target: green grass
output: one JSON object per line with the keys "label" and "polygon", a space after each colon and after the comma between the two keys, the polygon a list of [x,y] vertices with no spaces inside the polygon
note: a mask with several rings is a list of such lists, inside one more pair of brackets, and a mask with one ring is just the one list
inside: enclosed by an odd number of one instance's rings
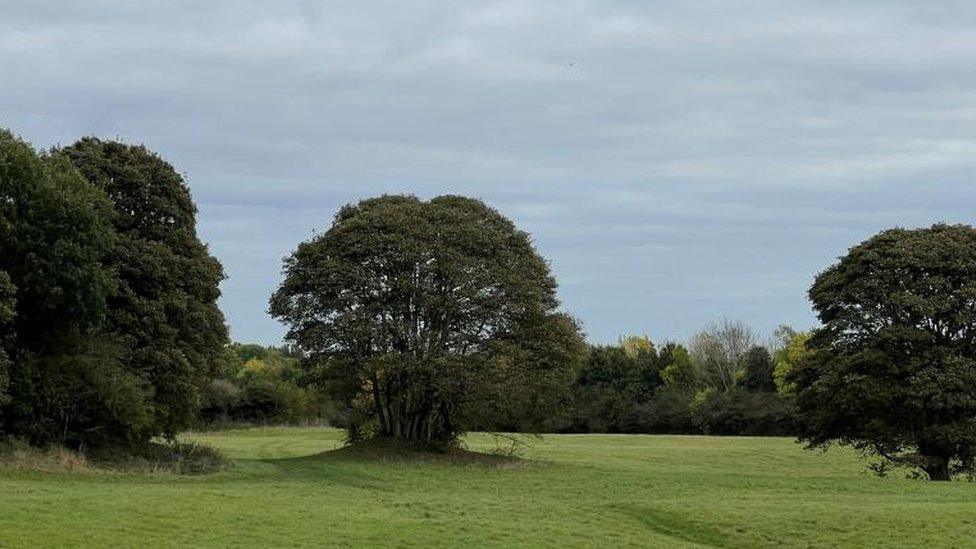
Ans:
{"label": "green grass", "polygon": [[[406,547],[455,546],[703,546],[966,546],[976,544],[976,483],[939,484],[898,478],[879,479],[864,473],[864,463],[848,452],[808,453],[789,439],[590,435],[547,436],[527,450],[528,463],[439,459],[381,459],[352,452],[330,452],[341,445],[338,430],[275,428],[196,434],[186,438],[220,447],[234,462],[233,469],[208,476],[148,475],[88,472],[55,474],[17,470],[0,471],[0,546],[30,547],[75,545],[108,546],[383,546]],[[487,436],[468,437],[471,449],[488,451],[493,443]]]}

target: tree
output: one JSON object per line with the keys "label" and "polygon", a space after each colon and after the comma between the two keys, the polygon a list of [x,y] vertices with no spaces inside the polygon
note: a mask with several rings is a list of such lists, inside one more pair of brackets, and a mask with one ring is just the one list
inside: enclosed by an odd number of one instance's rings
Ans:
{"label": "tree", "polygon": [[662,381],[669,386],[682,386],[693,387],[699,379],[699,374],[696,365],[687,349],[680,344],[669,342],[661,349],[660,360],[663,366],[661,373]]}
{"label": "tree", "polygon": [[774,354],[775,369],[773,374],[777,390],[784,395],[791,395],[796,393],[796,387],[787,381],[790,372],[808,356],[807,344],[811,336],[811,332],[799,332],[785,325],[777,329],[776,336],[779,340],[780,345]]}
{"label": "tree", "polygon": [[761,346],[753,346],[742,358],[742,365],[741,369],[743,373],[739,380],[739,385],[748,390],[760,392],[771,392],[776,390],[774,379],[774,362],[768,350]]}
{"label": "tree", "polygon": [[226,348],[227,358],[222,372],[208,386],[204,392],[198,419],[203,423],[289,423],[316,422],[323,419],[332,420],[330,402],[312,387],[302,385],[301,372],[297,358],[288,355],[287,350],[255,344],[233,343]]}
{"label": "tree", "polygon": [[[641,432],[643,425],[640,408],[650,400],[655,389],[662,384],[658,361],[658,355],[648,338],[631,336],[614,346],[602,345],[591,346],[576,381],[574,412],[570,430],[578,432]],[[642,342],[636,347],[627,343]]]}
{"label": "tree", "polygon": [[689,350],[701,373],[709,384],[724,391],[732,389],[742,371],[742,358],[756,342],[756,336],[749,326],[740,321],[724,319],[720,323],[714,324],[694,336],[689,344]]}
{"label": "tree", "polygon": [[112,227],[117,236],[105,261],[107,269],[116,274],[115,287],[107,298],[106,330],[118,339],[122,362],[126,370],[144,376],[151,387],[153,427],[148,434],[171,436],[192,424],[202,392],[221,365],[227,340],[227,329],[217,303],[220,293],[218,285],[223,278],[222,267],[197,236],[195,225],[196,208],[182,177],[164,160],[144,147],[91,138],[85,138],[61,151],[91,184],[109,197],[113,206]]}
{"label": "tree", "polygon": [[948,480],[954,471],[973,472],[976,428],[976,229],[968,226],[936,224],[928,229],[889,229],[852,248],[846,256],[819,275],[808,293],[822,323],[809,341],[810,355],[787,374],[786,381],[796,385],[801,430],[800,438],[812,446],[850,445],[894,463],[920,467],[932,480]]}
{"label": "tree", "polygon": [[117,342],[101,330],[106,310],[105,298],[111,291],[112,277],[102,264],[115,238],[109,223],[111,204],[104,193],[88,184],[61,154],[40,155],[7,132],[0,132],[0,269],[6,273],[4,289],[5,342],[9,381],[0,417],[0,434],[22,436],[36,443],[56,442],[74,444],[146,432],[146,408],[143,404],[144,384],[120,367]]}
{"label": "tree", "polygon": [[619,338],[618,345],[628,357],[635,358],[642,355],[649,356],[656,356],[656,351],[653,343],[647,335],[627,335],[629,336]]}
{"label": "tree", "polygon": [[761,436],[784,436],[795,432],[793,421],[794,416],[789,401],[773,391],[753,391],[735,387],[732,391],[723,392],[712,389],[698,394],[692,409],[692,420],[701,432],[711,435]]}
{"label": "tree", "polygon": [[[573,348],[582,346],[578,328],[556,312],[555,281],[525,232],[518,230],[507,218],[477,200],[447,195],[424,202],[412,196],[383,196],[341,208],[328,232],[303,243],[284,263],[285,280],[271,298],[270,312],[289,326],[288,339],[298,344],[305,355],[302,361],[312,381],[332,391],[342,405],[352,440],[375,434],[415,443],[448,444],[467,429],[527,412],[524,403],[536,401],[537,387],[572,377],[566,373],[576,367]],[[565,355],[566,360],[545,359]]]}

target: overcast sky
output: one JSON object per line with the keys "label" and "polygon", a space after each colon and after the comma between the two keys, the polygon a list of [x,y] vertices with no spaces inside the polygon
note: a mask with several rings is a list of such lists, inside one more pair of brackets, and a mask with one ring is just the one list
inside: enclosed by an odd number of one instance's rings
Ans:
{"label": "overcast sky", "polygon": [[941,221],[972,223],[976,208],[976,12],[973,2],[649,2],[523,1],[480,3],[396,0],[388,2],[205,1],[131,2],[125,1],[4,1],[0,21],[0,123],[43,149],[91,134],[147,144],[184,172],[199,206],[199,232],[228,271],[221,304],[236,340],[278,343],[284,329],[266,314],[267,300],[280,278],[280,259],[328,223],[341,204],[381,193],[462,194],[483,198],[530,232],[558,278],[564,309],[581,319],[591,341],[609,342],[626,333],[648,333],[654,340],[684,339],[715,318],[741,318],[766,333],[782,322],[805,328],[815,322],[805,295],[814,276],[853,244],[891,225],[914,227]]}

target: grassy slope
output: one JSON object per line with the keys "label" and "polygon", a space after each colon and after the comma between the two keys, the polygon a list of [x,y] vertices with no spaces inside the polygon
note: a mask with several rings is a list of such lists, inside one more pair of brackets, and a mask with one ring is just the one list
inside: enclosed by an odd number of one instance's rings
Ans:
{"label": "grassy slope", "polygon": [[[0,546],[100,545],[193,545],[238,546],[353,545],[428,546],[432,544],[512,545],[755,546],[915,545],[966,546],[976,541],[976,485],[966,483],[934,484],[895,478],[882,480],[863,474],[864,465],[848,453],[833,451],[823,454],[807,452],[786,439],[587,435],[549,436],[533,445],[527,456],[540,461],[524,467],[493,467],[484,465],[370,460],[346,455],[316,455],[339,446],[339,432],[325,429],[256,429],[193,436],[219,447],[237,460],[233,470],[205,477],[0,472]],[[469,438],[472,449],[487,448],[488,437]]]}

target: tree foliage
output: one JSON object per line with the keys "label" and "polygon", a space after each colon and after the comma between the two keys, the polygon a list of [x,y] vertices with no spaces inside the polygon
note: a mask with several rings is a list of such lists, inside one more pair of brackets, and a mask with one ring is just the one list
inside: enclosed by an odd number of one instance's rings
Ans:
{"label": "tree foliage", "polygon": [[289,326],[288,337],[308,353],[304,362],[313,380],[334,392],[345,410],[351,438],[359,438],[374,430],[377,434],[417,442],[449,442],[466,429],[534,411],[528,403],[540,403],[552,396],[539,388],[557,386],[583,349],[576,325],[556,313],[555,283],[544,260],[535,251],[528,236],[500,214],[476,200],[454,196],[442,196],[425,202],[410,196],[384,196],[341,208],[328,232],[302,244],[285,263],[285,279],[271,299],[271,313]]}
{"label": "tree foliage", "polygon": [[13,341],[13,324],[16,314],[16,302],[15,297],[16,289],[5,271],[0,270],[0,426],[3,426],[2,406],[7,403],[9,396],[10,374],[10,354]]}
{"label": "tree foliage", "polygon": [[[112,290],[112,276],[102,263],[115,237],[108,222],[112,204],[102,192],[89,185],[61,154],[42,155],[7,132],[0,132],[0,270],[7,272],[7,306],[11,305],[10,294],[16,288],[13,315],[7,314],[8,396],[0,417],[3,432],[39,442],[73,439],[76,443],[85,432],[90,439],[127,431],[131,422],[140,423],[139,417],[128,418],[110,395],[123,385],[110,339],[98,337],[106,310],[105,298]],[[77,402],[83,399],[113,411],[96,421],[78,411]]]}
{"label": "tree foliage", "polygon": [[[88,139],[73,148],[40,154],[8,132],[0,132],[0,435],[23,437],[34,443],[60,443],[76,446],[114,442],[141,442],[159,434],[171,435],[193,417],[197,403],[195,357],[222,354],[222,339],[210,337],[210,320],[221,318],[213,303],[216,293],[215,262],[187,260],[202,248],[192,229],[192,203],[183,187],[184,200],[168,206],[175,173],[163,162],[140,147],[137,155],[150,160],[118,164],[117,159],[96,156],[95,148],[135,149]],[[170,349],[153,343],[153,353],[140,353],[139,341],[158,337],[159,341],[177,341]],[[153,209],[166,212],[156,216],[155,228],[140,241],[136,234],[153,218]],[[133,295],[154,296],[151,306],[132,307]],[[197,296],[208,296],[210,309],[195,305]],[[155,331],[139,331],[146,325],[156,323]],[[83,176],[75,165],[90,167]],[[149,253],[163,248],[174,250],[170,253]],[[98,180],[99,168],[109,174]],[[85,162],[99,161],[97,169]],[[125,164],[114,172],[108,167]],[[168,361],[170,368],[157,366]]]}
{"label": "tree foliage", "polygon": [[750,327],[742,321],[724,319],[720,322],[713,324],[703,331],[695,335],[689,343],[689,350],[693,359],[697,363],[701,374],[709,384],[727,391],[733,389],[743,372],[743,356],[756,344],[756,336]]}
{"label": "tree foliage", "polygon": [[709,435],[764,436],[783,436],[795,433],[794,411],[791,402],[770,390],[745,390],[741,388],[735,388],[729,391],[710,390],[699,393],[693,404],[691,417],[694,425],[701,433]]}
{"label": "tree foliage", "polygon": [[847,444],[897,463],[918,466],[934,480],[948,480],[953,470],[972,472],[976,439],[976,312],[976,230],[968,226],[937,225],[915,230],[889,229],[852,248],[846,256],[818,276],[809,294],[823,325],[808,342],[812,353],[788,374],[786,380],[796,386],[802,428],[801,437],[812,445]]}
{"label": "tree foliage", "polygon": [[227,338],[227,329],[217,303],[223,272],[221,266],[197,237],[195,225],[196,208],[181,176],[165,161],[144,147],[93,138],[85,138],[61,151],[92,185],[110,197],[113,205],[112,226],[117,236],[106,259],[107,266],[116,274],[114,291],[108,296],[106,330],[116,336],[123,351],[120,358],[128,371],[144,373],[152,387],[153,423],[161,433],[170,436],[192,424],[202,391],[211,377],[219,371]]}
{"label": "tree foliage", "polygon": [[748,390],[756,392],[774,392],[776,388],[774,377],[775,364],[768,350],[764,347],[756,345],[747,351],[745,355],[740,359],[742,363],[740,376],[737,385]]}
{"label": "tree foliage", "polygon": [[304,385],[298,355],[288,348],[265,347],[260,345],[233,343],[227,349],[227,358],[224,369],[208,386],[204,392],[200,419],[204,424],[214,425],[238,423],[259,424],[305,424],[336,420],[330,401],[317,391]]}
{"label": "tree foliage", "polygon": [[[791,434],[794,428],[791,402],[776,393],[773,381],[773,361],[766,347],[754,346],[745,351],[727,354],[717,345],[696,359],[682,344],[667,342],[657,348],[645,335],[620,338],[616,346],[592,346],[576,380],[574,404],[563,431],[575,432],[658,433],[698,433],[728,435],[776,435]],[[734,386],[726,388],[720,375],[712,375],[705,369],[716,364],[715,357],[725,360],[739,354],[735,366],[725,366]],[[693,343],[706,336],[709,345],[721,339],[709,335],[716,325],[693,338]],[[735,333],[753,333],[740,322]]]}
{"label": "tree foliage", "polygon": [[812,334],[808,331],[797,331],[788,326],[783,325],[778,329],[776,335],[779,340],[780,346],[774,354],[774,380],[778,391],[785,395],[793,395],[796,391],[796,387],[788,381],[789,373],[809,355],[807,344]]}
{"label": "tree foliage", "polygon": [[639,352],[632,352],[634,347],[628,347],[626,343],[635,339],[623,339],[620,344],[611,346],[592,346],[577,379],[574,400],[574,406],[568,430],[576,432],[619,432],[632,433],[645,431],[647,419],[644,408],[650,401],[656,388],[661,385],[659,356],[652,344],[638,346]]}

